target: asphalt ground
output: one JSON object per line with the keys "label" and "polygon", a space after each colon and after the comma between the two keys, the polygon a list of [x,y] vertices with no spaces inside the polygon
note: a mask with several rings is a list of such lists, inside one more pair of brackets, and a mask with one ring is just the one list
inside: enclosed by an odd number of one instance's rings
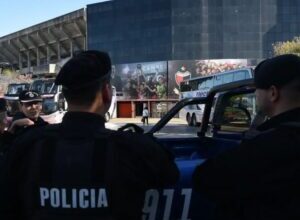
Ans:
{"label": "asphalt ground", "polygon": [[[187,126],[187,124],[185,120],[177,118],[172,118],[162,129],[155,133],[155,136],[179,137],[191,136],[195,136],[196,135],[199,128],[195,127]],[[110,121],[105,124],[105,127],[112,130],[116,130],[122,126],[129,123],[133,123],[143,128],[144,132],[146,132],[150,130],[160,119],[161,118],[149,118],[149,125],[144,125],[141,121],[142,117],[137,117],[135,118],[115,118],[108,120]],[[57,123],[61,122],[62,116],[63,118],[64,113],[57,112],[55,113],[47,116],[43,116],[44,120],[48,121],[50,123]]]}
{"label": "asphalt ground", "polygon": [[[141,121],[142,117],[137,117],[135,118],[114,118],[110,119],[109,123],[123,124],[130,123],[134,123],[140,125],[144,124]],[[178,118],[172,118],[169,122],[168,124],[173,125],[185,125],[187,124],[185,120]],[[153,125],[152,126],[157,123],[160,119],[161,118],[149,118],[149,125]]]}
{"label": "asphalt ground", "polygon": [[[160,137],[172,137],[176,138],[187,137],[192,137],[197,136],[197,132],[199,129],[199,127],[192,127],[187,125],[186,121],[178,118],[172,118],[159,132],[155,133],[155,136]],[[149,125],[144,125],[141,121],[141,117],[137,117],[139,118],[116,118],[112,119],[107,123],[106,124],[106,128],[114,130],[116,130],[123,125],[127,124],[128,123],[134,123],[143,128],[145,132],[149,131],[151,127],[157,123],[160,119],[161,118],[149,118]]]}
{"label": "asphalt ground", "polygon": [[[142,127],[145,131],[148,130],[160,120],[160,118],[149,118],[149,125],[143,125],[143,123],[141,121],[142,117],[138,117],[134,118],[113,118],[109,120],[110,121],[106,123],[106,127],[110,129],[116,130],[120,127],[126,124],[131,123],[137,124],[138,126]],[[173,118],[168,122],[167,126],[176,126],[183,125],[183,126],[187,125],[185,121],[186,120],[184,120],[177,118]]]}

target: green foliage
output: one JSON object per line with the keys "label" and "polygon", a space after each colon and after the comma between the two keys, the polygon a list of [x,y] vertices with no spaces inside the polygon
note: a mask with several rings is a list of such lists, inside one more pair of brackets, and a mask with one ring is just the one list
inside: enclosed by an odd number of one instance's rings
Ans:
{"label": "green foliage", "polygon": [[294,39],[289,41],[283,42],[278,42],[274,44],[273,45],[273,50],[275,55],[290,54],[295,54],[299,56],[300,56],[300,37],[295,37]]}
{"label": "green foliage", "polygon": [[15,75],[16,75],[15,71],[9,68],[6,68],[2,69],[2,75],[6,76],[10,76],[11,77]]}

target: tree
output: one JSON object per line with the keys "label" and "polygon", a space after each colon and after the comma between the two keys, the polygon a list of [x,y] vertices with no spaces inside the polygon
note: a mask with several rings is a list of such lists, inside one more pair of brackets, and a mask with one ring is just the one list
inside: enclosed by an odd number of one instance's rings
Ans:
{"label": "tree", "polygon": [[283,42],[277,42],[274,44],[273,45],[273,50],[275,55],[290,54],[295,54],[299,56],[300,56],[300,37],[296,37],[292,40]]}

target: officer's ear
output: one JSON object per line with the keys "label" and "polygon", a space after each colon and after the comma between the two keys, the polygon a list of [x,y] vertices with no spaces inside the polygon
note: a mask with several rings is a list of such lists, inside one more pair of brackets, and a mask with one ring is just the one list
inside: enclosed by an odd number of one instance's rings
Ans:
{"label": "officer's ear", "polygon": [[103,101],[105,104],[109,104],[110,105],[112,97],[112,89],[110,83],[105,83],[102,88],[102,97]]}
{"label": "officer's ear", "polygon": [[269,90],[268,92],[269,96],[269,100],[272,102],[276,102],[278,101],[280,97],[280,93],[279,88],[276,88],[278,87],[272,85],[268,90]]}

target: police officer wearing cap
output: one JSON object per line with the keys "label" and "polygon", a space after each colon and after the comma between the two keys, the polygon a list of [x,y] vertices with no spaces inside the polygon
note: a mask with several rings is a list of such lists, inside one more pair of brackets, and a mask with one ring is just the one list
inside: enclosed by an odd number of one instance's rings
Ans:
{"label": "police officer wearing cap", "polygon": [[25,131],[29,129],[27,129],[30,125],[30,128],[40,126],[44,126],[48,124],[48,123],[43,120],[40,116],[40,115],[42,108],[42,99],[40,95],[37,91],[22,91],[19,95],[19,100],[21,108],[21,112],[16,113],[12,120],[12,123],[9,128],[8,131],[17,135],[21,134]]}
{"label": "police officer wearing cap", "polygon": [[258,107],[269,119],[257,127],[257,135],[246,140],[237,148],[224,153],[213,159],[208,160],[197,168],[194,174],[194,187],[205,195],[210,199],[218,203],[220,219],[253,219],[257,220],[261,219],[266,220],[273,219],[300,219],[300,192],[299,188],[300,184],[300,58],[295,55],[287,54],[264,60],[255,69],[255,74],[254,79],[256,87],[256,95]]}
{"label": "police officer wearing cap", "polygon": [[[0,206],[0,220],[8,216],[19,217],[24,219],[141,219],[146,190],[171,186],[176,183],[178,176],[178,170],[171,154],[148,136],[131,132],[115,131],[106,129],[104,116],[111,103],[112,91],[110,80],[111,62],[107,53],[98,51],[84,51],[70,59],[61,69],[56,79],[56,84],[63,86],[63,93],[68,103],[68,111],[59,125],[50,125],[24,134],[23,138],[13,146],[8,163],[8,175],[5,179],[5,184],[8,189],[0,196],[3,202]],[[14,173],[13,177],[9,173]]]}

